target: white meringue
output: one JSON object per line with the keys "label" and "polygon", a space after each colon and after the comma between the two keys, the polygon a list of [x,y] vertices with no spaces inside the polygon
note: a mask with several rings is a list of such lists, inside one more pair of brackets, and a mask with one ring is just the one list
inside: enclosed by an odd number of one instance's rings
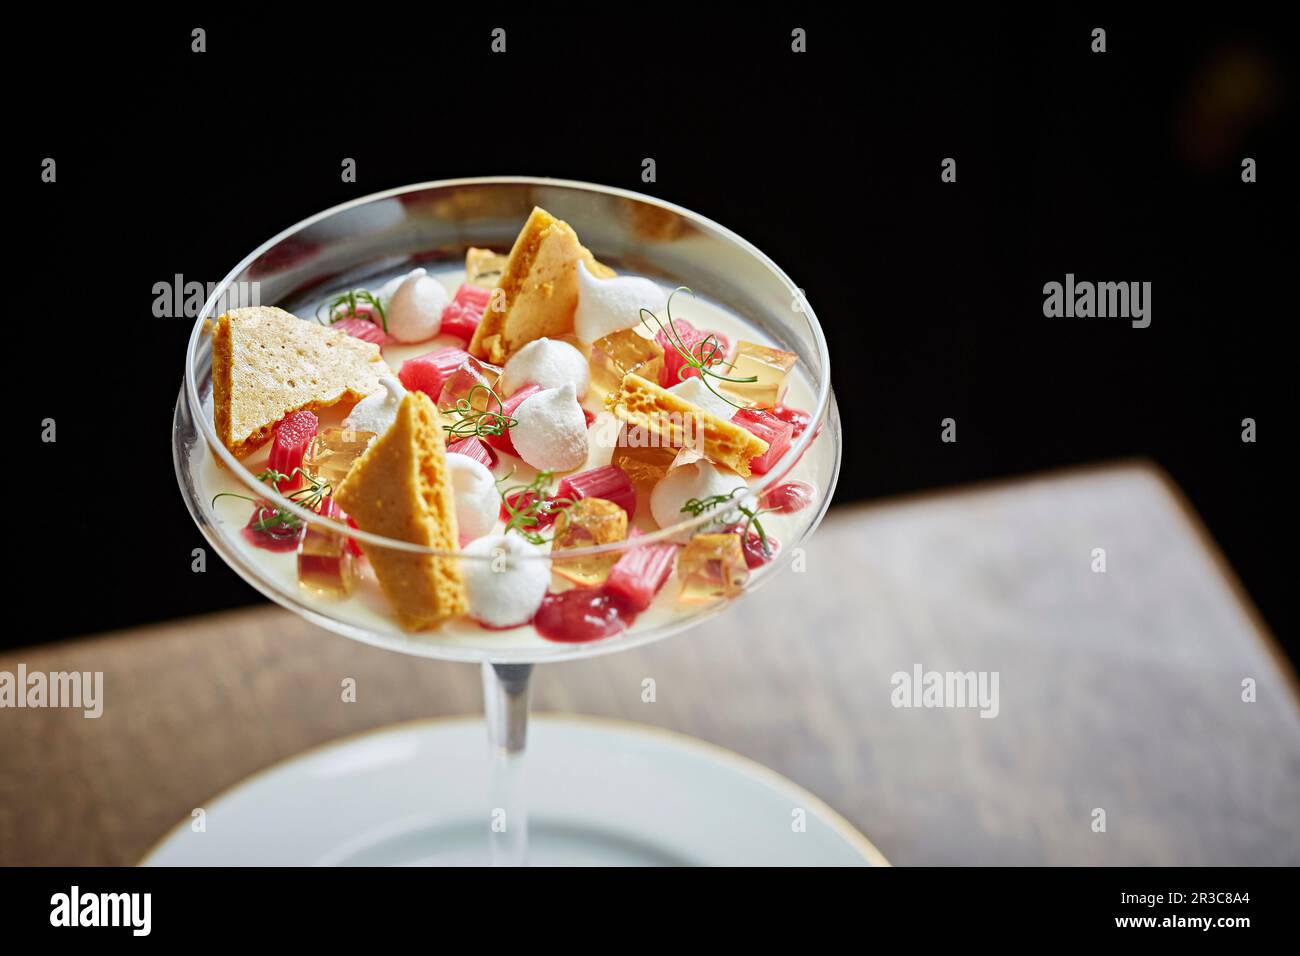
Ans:
{"label": "white meringue", "polygon": [[487,556],[489,560],[461,560],[461,571],[472,617],[492,627],[509,627],[527,623],[535,614],[547,592],[551,578],[549,561],[536,559],[545,552],[517,535],[495,534],[478,538],[461,550],[464,555]]}
{"label": "white meringue", "polygon": [[371,432],[377,436],[382,435],[395,421],[400,406],[407,392],[398,379],[390,376],[386,376],[380,379],[382,390],[367,396],[357,403],[343,421],[343,427],[361,431]]}
{"label": "white meringue", "polygon": [[667,389],[682,399],[725,421],[730,421],[738,408],[716,394],[698,377],[690,377]]}
{"label": "white meringue", "polygon": [[515,448],[521,458],[533,468],[548,471],[567,471],[581,467],[588,458],[588,437],[586,420],[571,382],[560,387],[542,390],[521,402],[513,414],[517,424],[509,430]]}
{"label": "white meringue", "polygon": [[[650,496],[650,508],[652,516],[661,528],[679,523],[693,517],[680,509],[691,499],[704,499],[717,495],[730,495],[738,488],[748,488],[747,481],[735,473],[722,470],[708,461],[698,461],[671,470],[654,487]],[[752,495],[736,494],[735,505],[720,503],[710,511],[722,520],[731,520],[727,516],[734,513],[737,505],[753,506]]]}
{"label": "white meringue", "polygon": [[428,276],[423,268],[417,268],[402,278],[386,300],[384,294],[393,284],[392,280],[381,289],[379,298],[384,304],[388,334],[399,343],[414,343],[426,341],[436,336],[440,331],[443,311],[450,301],[447,291],[439,281]]}
{"label": "white meringue", "polygon": [[589,272],[581,258],[577,265],[579,300],[574,317],[574,330],[579,339],[589,344],[617,330],[635,327],[641,323],[640,309],[645,308],[660,315],[666,304],[666,294],[660,286],[645,277],[623,276],[599,280]]}
{"label": "white meringue", "polygon": [[412,275],[422,275],[427,274],[426,270],[418,268],[408,273],[396,276],[386,281],[375,294],[382,306],[386,309],[391,302],[394,295],[399,287]]}
{"label": "white meringue", "polygon": [[574,385],[577,398],[584,398],[590,383],[590,367],[585,355],[568,343],[543,337],[528,343],[507,360],[500,383],[505,395],[510,395],[529,384],[535,384],[543,388],[557,388],[567,383]]}
{"label": "white meringue", "polygon": [[402,275],[387,280],[374,294],[382,306],[386,309],[397,289],[405,279],[407,275]]}
{"label": "white meringue", "polygon": [[479,461],[463,454],[451,453],[446,456],[446,463],[453,494],[458,529],[462,539],[477,539],[491,532],[496,526],[500,513],[501,503],[496,482],[491,471]]}

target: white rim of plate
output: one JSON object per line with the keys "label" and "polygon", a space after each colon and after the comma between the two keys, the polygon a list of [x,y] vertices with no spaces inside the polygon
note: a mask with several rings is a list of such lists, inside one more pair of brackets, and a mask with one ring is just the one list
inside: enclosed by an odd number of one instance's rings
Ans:
{"label": "white rim of plate", "polygon": [[[716,763],[723,763],[740,774],[792,797],[812,810],[874,867],[893,867],[887,858],[867,837],[837,811],[815,794],[764,764],[717,744],[671,729],[614,718],[548,711],[530,715],[530,723],[594,725],[618,733],[639,735],[663,740],[676,747],[701,753]],[[244,788],[290,764],[336,747],[346,746],[371,736],[424,726],[443,726],[456,723],[482,723],[483,718],[476,715],[456,715],[447,717],[416,718],[352,733],[317,744],[256,771],[204,801],[206,806],[211,807]],[[141,857],[135,866],[148,866],[152,857],[188,825],[188,820],[182,819],[166,831]],[[485,743],[485,760],[491,759]]]}

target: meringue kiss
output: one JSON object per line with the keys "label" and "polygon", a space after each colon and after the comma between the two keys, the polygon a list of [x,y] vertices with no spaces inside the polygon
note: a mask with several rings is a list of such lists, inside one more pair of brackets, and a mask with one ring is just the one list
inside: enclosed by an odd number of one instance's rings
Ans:
{"label": "meringue kiss", "polygon": [[543,337],[528,343],[511,356],[505,365],[500,384],[505,394],[509,395],[530,384],[534,384],[544,389],[558,388],[567,383],[573,383],[577,398],[581,399],[586,394],[590,381],[590,366],[583,353],[568,343]]}
{"label": "meringue kiss", "polygon": [[383,389],[368,396],[358,402],[343,421],[344,427],[359,431],[370,432],[377,436],[385,433],[395,420],[400,406],[407,392],[398,379],[389,376],[379,379]]}
{"label": "meringue kiss", "polygon": [[[440,332],[442,312],[450,301],[446,290],[440,282],[430,277],[420,268],[412,271],[397,285],[385,307],[388,333],[399,343],[414,343],[426,341],[436,336]],[[384,292],[390,288],[391,282],[381,290],[381,302]]]}
{"label": "meringue kiss", "polygon": [[664,308],[667,298],[661,287],[644,277],[622,276],[606,279],[598,279],[591,274],[580,259],[577,264],[579,300],[574,317],[574,330],[579,339],[590,344],[615,331],[637,326],[641,321],[640,310],[644,308],[657,313]]}
{"label": "meringue kiss", "polygon": [[581,467],[588,458],[588,439],[586,418],[578,402],[573,384],[568,383],[558,388],[544,389],[521,402],[514,413],[517,423],[511,430],[511,439],[518,454],[526,463],[539,470],[566,471]]}

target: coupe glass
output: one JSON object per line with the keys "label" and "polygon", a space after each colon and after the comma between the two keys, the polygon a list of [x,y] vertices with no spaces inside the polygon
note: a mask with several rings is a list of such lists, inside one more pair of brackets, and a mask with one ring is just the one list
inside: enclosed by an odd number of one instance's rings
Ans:
{"label": "coupe glass", "polygon": [[[294,580],[267,573],[240,539],[241,526],[213,504],[207,485],[215,467],[244,485],[248,495],[271,500],[305,521],[370,545],[430,554],[464,562],[492,560],[430,549],[361,532],[322,517],[268,491],[217,439],[212,422],[211,347],[205,328],[227,302],[257,283],[260,301],[308,318],[329,295],[359,286],[375,288],[386,278],[422,264],[431,271],[461,263],[470,245],[507,251],[532,208],[538,205],[571,224],[598,259],[619,270],[683,286],[740,316],[779,346],[798,355],[800,369],[814,397],[810,423],[779,463],[753,487],[758,494],[781,483],[797,462],[815,489],[812,503],[785,522],[776,558],[752,572],[741,598],[788,563],[820,521],[831,499],[840,463],[841,427],[830,386],[828,349],[813,310],[791,279],[756,247],[715,222],[668,202],[612,187],[542,178],[494,177],[431,182],[386,191],[336,206],[290,227],[255,249],[214,288],[195,324],[187,350],[184,379],[174,416],[174,458],[179,483],[192,516],[215,551],[243,578],[269,598],[318,625],[364,643],[415,656],[481,663],[488,733],[495,757],[500,802],[510,823],[505,832],[491,835],[494,862],[522,863],[526,846],[526,822],[518,776],[528,722],[530,676],[535,663],[581,658],[637,646],[688,629],[728,607],[726,599],[639,621],[623,633],[589,643],[559,643],[466,629],[409,633],[377,614],[359,614],[351,602],[325,602],[302,591]],[[636,539],[638,546],[709,523],[708,513]],[[566,559],[627,549],[626,542],[563,552]]]}

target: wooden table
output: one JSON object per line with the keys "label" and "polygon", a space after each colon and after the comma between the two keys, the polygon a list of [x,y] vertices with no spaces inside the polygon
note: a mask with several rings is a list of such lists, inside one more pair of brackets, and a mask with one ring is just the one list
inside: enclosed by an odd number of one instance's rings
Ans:
{"label": "wooden table", "polygon": [[[538,709],[620,717],[671,728],[726,746],[768,765],[819,795],[861,829],[896,864],[1300,864],[1300,709],[1293,674],[1178,493],[1152,468],[1133,463],[834,511],[808,549],[806,574],[789,571],[696,632],[642,649],[539,669],[534,696]],[[103,670],[106,708],[98,721],[64,710],[0,710],[0,864],[130,864],[193,808],[251,773],[336,736],[419,716],[475,713],[482,706],[476,667],[408,659],[323,632],[278,608],[265,607],[0,655],[0,671]],[[891,674],[925,670],[999,672],[999,713],[990,720],[971,709],[904,709],[891,705]],[[357,702],[340,701],[340,680],[357,679]],[[657,702],[641,702],[644,677],[657,680]],[[1106,573],[1093,572],[1093,548],[1106,549]],[[1092,830],[1096,807],[1106,810],[1106,832]],[[1245,678],[1255,680],[1256,701],[1241,700]]]}

